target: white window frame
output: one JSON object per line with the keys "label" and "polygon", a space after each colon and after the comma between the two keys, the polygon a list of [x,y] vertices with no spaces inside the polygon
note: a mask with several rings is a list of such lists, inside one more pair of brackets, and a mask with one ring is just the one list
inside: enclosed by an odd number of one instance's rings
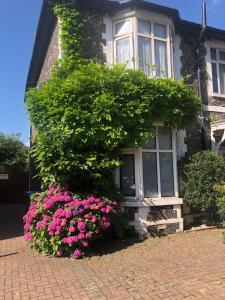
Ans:
{"label": "white window frame", "polygon": [[[158,143],[158,138],[156,138],[156,145],[156,149],[147,149],[143,148],[133,149],[123,149],[122,154],[134,154],[135,180],[135,197],[129,196],[124,196],[124,201],[133,202],[141,202],[144,200],[148,201],[149,200],[166,199],[177,198],[179,197],[178,184],[177,160],[177,151],[176,130],[171,128],[172,138],[172,149],[168,150],[160,150]],[[144,197],[144,185],[143,174],[142,153],[156,153],[157,157],[157,171],[158,193],[158,197],[152,197],[148,198]],[[159,153],[172,153],[173,157],[173,166],[174,196],[170,197],[162,197],[161,194],[160,166],[159,157]],[[115,181],[117,188],[121,189],[120,188],[120,170],[119,167],[116,171]],[[158,128],[164,125],[156,125],[156,137],[158,137]]]}
{"label": "white window frame", "polygon": [[[139,65],[138,42],[138,36],[142,36],[151,39],[151,51],[152,56],[151,58],[153,67],[155,64],[155,41],[157,40],[162,41],[166,43],[167,53],[167,78],[174,78],[173,65],[173,54],[172,39],[172,35],[171,24],[167,21],[162,20],[155,18],[150,15],[149,17],[138,13],[135,13],[133,16],[121,18],[113,20],[112,24],[113,28],[112,27],[113,37],[113,52],[114,64],[116,64],[116,41],[123,38],[130,37],[130,41],[131,49],[130,53],[131,65],[133,69],[139,69]],[[124,34],[119,35],[115,35],[115,25],[121,22],[128,21],[129,19],[131,26],[131,32]],[[151,24],[151,35],[149,35],[138,33],[138,19],[152,23]],[[154,36],[154,23],[166,26],[166,34],[167,34],[166,38],[162,38]],[[153,78],[155,75],[156,71],[153,72]]]}
{"label": "white window frame", "polygon": [[[116,55],[116,42],[125,38],[129,38],[130,40],[130,47],[131,45],[130,52],[130,63],[132,68],[135,68],[134,63],[134,48],[133,31],[134,31],[133,26],[133,17],[129,18],[126,18],[117,20],[113,22],[113,30],[112,28],[113,36],[113,50],[114,64],[118,63],[115,61],[117,60]],[[128,21],[130,22],[130,32],[129,32],[122,34],[115,34],[115,28],[116,24],[123,22],[125,22]]]}
{"label": "white window frame", "polygon": [[[220,79],[220,75],[219,66],[221,64],[225,65],[225,60],[220,60],[219,57],[219,53],[220,51],[225,52],[225,49],[216,48],[212,47],[210,47],[210,51],[211,67],[212,84],[212,86],[213,94],[216,95],[221,95],[219,96],[223,95],[225,98],[225,93],[221,93]],[[213,82],[212,65],[213,63],[216,64],[217,76],[217,80],[218,88],[219,92],[218,93],[214,92],[213,87]],[[215,49],[216,51],[216,59],[212,59],[211,56],[211,49]]]}
{"label": "white window frame", "polygon": [[[211,59],[211,48],[213,48],[217,50],[217,51],[221,51],[225,52],[225,42],[220,41],[216,40],[211,40],[213,41],[206,41],[205,46],[207,50],[206,58],[208,77],[208,95],[212,97],[216,97],[225,98],[225,94],[221,94],[220,91],[220,82],[218,70],[219,66],[219,63],[225,64],[225,61]],[[213,91],[213,86],[212,67],[212,63],[216,63],[217,67],[217,74],[218,86],[219,92],[217,93]]]}

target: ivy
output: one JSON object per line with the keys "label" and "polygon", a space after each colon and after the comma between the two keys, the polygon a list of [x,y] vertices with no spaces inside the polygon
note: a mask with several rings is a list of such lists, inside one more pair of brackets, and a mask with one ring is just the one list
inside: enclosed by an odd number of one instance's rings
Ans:
{"label": "ivy", "polygon": [[69,70],[73,69],[76,65],[82,61],[81,48],[81,32],[83,25],[84,20],[82,20],[80,13],[73,7],[75,6],[74,1],[56,1],[57,4],[54,7],[54,14],[58,17],[60,29],[60,45],[62,53],[62,59],[59,64],[64,64],[67,68]]}

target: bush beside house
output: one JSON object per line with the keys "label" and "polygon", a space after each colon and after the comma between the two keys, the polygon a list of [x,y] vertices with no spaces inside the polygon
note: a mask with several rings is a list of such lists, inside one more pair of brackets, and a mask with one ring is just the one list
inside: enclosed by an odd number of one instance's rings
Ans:
{"label": "bush beside house", "polygon": [[215,191],[214,186],[220,184],[225,181],[225,161],[222,157],[215,153],[210,151],[203,151],[193,155],[190,159],[184,170],[184,198],[191,207],[201,211],[206,215],[208,221],[211,222],[214,220],[215,216],[218,211],[220,206],[219,203],[220,195],[218,191]]}

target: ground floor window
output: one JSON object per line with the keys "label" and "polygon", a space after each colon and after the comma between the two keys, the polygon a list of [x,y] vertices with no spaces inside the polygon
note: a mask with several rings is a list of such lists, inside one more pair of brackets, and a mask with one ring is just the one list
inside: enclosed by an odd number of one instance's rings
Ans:
{"label": "ground floor window", "polygon": [[129,149],[123,151],[122,159],[123,163],[119,172],[119,186],[124,196],[130,198],[150,198],[173,197],[178,197],[177,184],[177,168],[176,145],[176,132],[170,128],[161,126],[157,126],[155,129],[155,137],[150,139],[147,143],[140,148],[135,150]]}

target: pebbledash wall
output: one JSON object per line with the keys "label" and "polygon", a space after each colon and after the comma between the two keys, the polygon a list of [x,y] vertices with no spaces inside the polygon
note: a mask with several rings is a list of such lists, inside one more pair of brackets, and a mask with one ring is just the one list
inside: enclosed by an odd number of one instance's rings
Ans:
{"label": "pebbledash wall", "polygon": [[[174,197],[144,198],[143,193],[137,193],[133,199],[124,199],[122,207],[130,222],[140,234],[154,234],[159,231],[170,233],[181,231],[193,222],[196,216],[192,214],[187,205],[183,204],[183,199],[179,196],[181,192],[181,179],[182,162],[185,157],[203,149],[211,149],[218,152],[225,153],[224,133],[225,125],[225,96],[213,93],[212,80],[212,63],[210,53],[211,48],[225,49],[225,31],[207,27],[204,36],[203,42],[199,43],[199,39],[202,29],[201,25],[181,20],[177,10],[138,0],[133,0],[121,3],[104,0],[76,0],[75,4],[80,13],[87,21],[82,32],[82,47],[83,55],[87,58],[95,58],[105,63],[111,64],[115,63],[115,48],[113,32],[113,22],[131,17],[135,20],[135,16],[154,19],[157,23],[167,22],[170,33],[168,50],[170,54],[171,77],[178,80],[184,78],[195,87],[197,93],[201,94],[201,100],[205,107],[199,120],[199,125],[190,131],[182,130],[174,133],[175,140],[175,156],[176,166],[174,175],[176,193]],[[27,84],[27,88],[34,86],[38,87],[50,77],[52,67],[60,55],[60,36],[59,23],[56,19],[47,0],[44,0],[37,33]],[[32,167],[30,174],[31,189],[35,187],[35,183],[32,177],[34,172]],[[116,174],[116,185],[120,186],[119,169]],[[136,189],[141,189],[141,185],[137,182],[140,178],[136,177]],[[130,37],[134,38],[133,31]],[[49,28],[48,34],[46,35],[47,28]],[[139,168],[138,162],[135,167]]]}

